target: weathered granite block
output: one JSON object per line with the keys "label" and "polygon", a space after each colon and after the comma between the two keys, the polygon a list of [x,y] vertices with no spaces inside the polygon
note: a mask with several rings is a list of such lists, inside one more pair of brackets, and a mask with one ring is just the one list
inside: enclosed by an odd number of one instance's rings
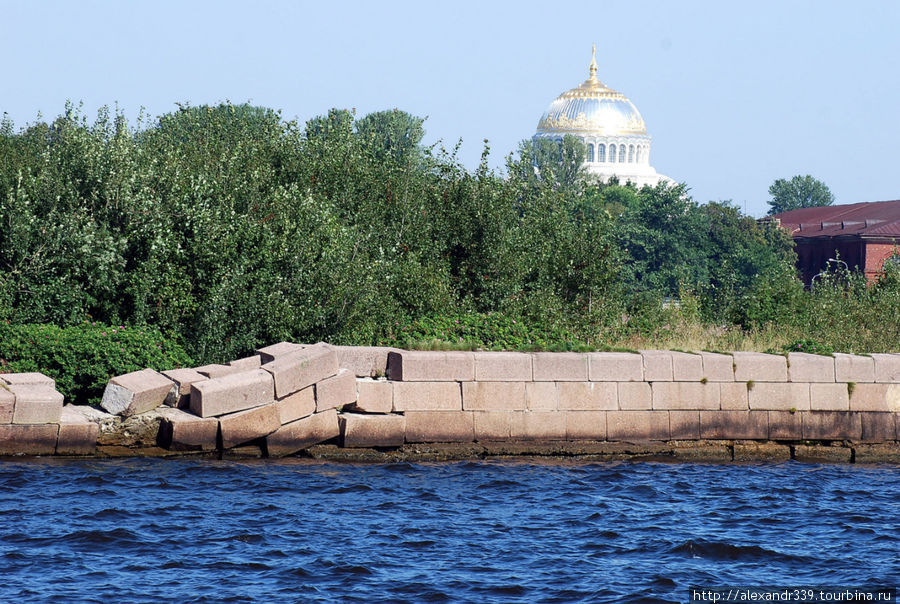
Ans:
{"label": "weathered granite block", "polygon": [[867,356],[863,356],[840,353],[834,353],[835,373],[835,379],[839,382],[852,382],[859,383],[875,381],[875,373],[874,358]]}
{"label": "weathered granite block", "polygon": [[819,411],[823,410],[832,411],[849,411],[849,400],[848,387],[846,383],[809,383],[810,410],[815,411]]}
{"label": "weathered granite block", "polygon": [[701,352],[700,355],[702,359],[703,369],[703,376],[710,382],[730,382],[734,381],[734,360],[731,355],[706,352]]}
{"label": "weathered granite block", "polygon": [[695,354],[673,351],[671,355],[673,367],[673,379],[677,381],[698,382],[704,378],[703,363],[703,359],[699,354]]}
{"label": "weathered granite block", "polygon": [[27,372],[23,373],[12,373],[0,374],[0,381],[10,385],[28,384],[35,385],[40,384],[49,386],[51,388],[55,389],[56,385],[54,379],[39,372]]}
{"label": "weathered granite block", "polygon": [[219,421],[215,418],[202,418],[178,409],[169,408],[159,410],[162,415],[157,441],[159,446],[168,450],[185,451],[214,451],[217,447],[217,438],[219,427]]}
{"label": "weathered granite block", "polygon": [[251,370],[253,371],[231,374],[221,377],[193,383],[191,387],[190,412],[201,417],[210,417],[223,415],[271,403],[274,399],[273,375],[263,369]]}
{"label": "weathered granite block", "polygon": [[315,391],[313,386],[309,386],[274,402],[279,414],[279,420],[282,425],[290,423],[312,414],[316,411],[316,404]]}
{"label": "weathered granite block", "polygon": [[900,412],[900,386],[893,384],[857,383],[852,386],[849,403],[851,411]]}
{"label": "weathered granite block", "polygon": [[897,414],[891,413],[867,412],[860,412],[861,432],[861,441],[870,443],[875,442],[889,442],[898,440]]}
{"label": "weathered granite block", "polygon": [[900,383],[900,354],[873,354],[870,356],[874,359],[875,381],[881,383]]}
{"label": "weathered granite block", "polygon": [[789,446],[769,442],[765,443],[751,442],[734,443],[734,461],[741,462],[782,462],[791,460],[791,451]]}
{"label": "weathered granite block", "polygon": [[804,445],[797,445],[794,447],[795,453],[795,460],[805,462],[830,463],[850,463],[852,455],[852,449],[848,447],[838,446]]}
{"label": "weathered granite block", "polygon": [[51,455],[55,453],[59,428],[59,424],[18,425],[12,424],[1,424],[0,429],[0,455]]}
{"label": "weathered granite block", "polygon": [[749,396],[747,384],[742,382],[720,382],[718,384],[720,391],[720,407],[724,410],[749,410]]}
{"label": "weathered granite block", "polygon": [[395,412],[413,411],[442,410],[448,411],[457,410],[462,410],[462,400],[460,384],[455,382],[393,382],[393,408]]}
{"label": "weathered granite block", "polygon": [[7,424],[12,423],[14,413],[15,401],[15,395],[6,387],[0,387],[0,424]]}
{"label": "weathered granite block", "polygon": [[670,437],[673,440],[700,440],[700,411],[677,410],[669,411]]}
{"label": "weathered granite block", "polygon": [[93,422],[81,411],[82,407],[78,406],[66,405],[61,411],[56,451],[56,455],[91,455],[95,453],[99,434],[99,425]]}
{"label": "weathered granite block", "polygon": [[559,382],[557,386],[558,394],[558,409],[563,410],[618,410],[617,386],[616,382]]}
{"label": "weathered granite block", "polygon": [[437,351],[401,351],[388,353],[388,376],[391,380],[412,382],[473,381],[475,376],[475,367],[474,354],[470,352],[454,351],[449,352]]}
{"label": "weathered granite block", "polygon": [[633,353],[615,352],[599,352],[589,354],[589,376],[591,381],[638,382],[643,381],[643,361],[641,355]]}
{"label": "weathered granite block", "polygon": [[270,457],[283,457],[340,436],[340,430],[337,412],[332,409],[322,413],[318,413],[282,426],[276,431],[266,437],[268,453]]}
{"label": "weathered granite block", "polygon": [[810,407],[810,385],[806,383],[793,383],[761,382],[748,387],[750,409],[759,410],[808,411]]}
{"label": "weathered granite block", "polygon": [[108,412],[126,417],[146,412],[156,408],[164,402],[173,385],[173,381],[161,374],[151,369],[146,369],[119,376],[114,377],[108,382],[102,398],[101,405]]}
{"label": "weathered granite block", "polygon": [[560,412],[536,412],[525,411],[510,413],[510,436],[511,440],[532,441],[557,441],[565,440],[567,432],[566,419],[566,413]]}
{"label": "weathered granite block", "polygon": [[787,359],[783,356],[752,352],[733,352],[733,358],[735,371],[734,376],[735,381],[774,382],[787,382]]}
{"label": "weathered granite block", "polygon": [[825,411],[823,412],[811,412],[803,414],[802,426],[803,438],[807,440],[841,440],[845,439],[860,440],[862,433],[860,412],[837,412]]}
{"label": "weathered granite block", "polygon": [[651,350],[645,350],[640,353],[642,355],[644,380],[649,382],[662,381],[672,381],[674,378],[674,371],[671,351]]}
{"label": "weathered granite block", "polygon": [[613,441],[638,442],[654,440],[669,440],[669,417],[666,411],[610,411],[607,415],[607,424],[608,440]]}
{"label": "weathered granite block", "polygon": [[347,369],[340,369],[338,374],[315,383],[316,409],[318,413],[331,408],[337,408],[354,403],[357,399],[357,387],[356,376]]}
{"label": "weathered granite block", "polygon": [[219,417],[219,426],[223,448],[228,449],[267,435],[273,433],[281,427],[279,411],[275,404],[269,404],[262,406]]}
{"label": "weathered granite block", "polygon": [[589,355],[571,352],[539,352],[532,355],[534,381],[554,381],[558,382],[567,381],[589,381]]}
{"label": "weathered granite block", "polygon": [[301,344],[283,341],[257,350],[255,351],[260,357],[261,364],[266,364],[271,362],[277,358],[291,354],[298,351],[303,350],[306,346]]}
{"label": "weathered granite block", "polygon": [[695,382],[653,382],[651,386],[652,394],[652,408],[662,410],[712,410],[720,408],[720,389],[718,384],[714,384]]}
{"label": "weathered granite block", "polygon": [[349,370],[355,377],[383,377],[387,375],[388,356],[389,352],[402,352],[398,349],[387,347],[345,346],[333,346],[338,358],[339,367]]}
{"label": "weathered granite block", "polygon": [[768,415],[766,411],[700,411],[700,430],[701,438],[715,440],[744,439],[764,440],[768,438]]}
{"label": "weathered granite block", "polygon": [[789,381],[794,382],[831,382],[835,382],[835,358],[828,356],[795,352],[790,352],[787,358]]}
{"label": "weathered granite block", "polygon": [[602,411],[569,411],[564,413],[566,420],[566,440],[584,440],[605,441],[607,438],[607,421],[606,412]]}
{"label": "weathered granite block", "polygon": [[275,397],[281,398],[337,374],[339,370],[337,356],[333,348],[321,343],[278,357],[261,367],[273,375],[275,387]]}
{"label": "weathered granite block", "polygon": [[349,448],[372,447],[398,447],[403,445],[406,437],[406,418],[402,415],[393,414],[377,415],[342,413],[339,417],[341,437],[343,446]]}
{"label": "weathered granite block", "polygon": [[194,370],[198,373],[210,379],[217,378],[232,374],[239,373],[245,371],[238,367],[234,367],[223,364],[210,364],[195,368]]}
{"label": "weathered granite block", "polygon": [[527,382],[525,385],[526,409],[534,411],[554,411],[558,409],[558,395],[557,384],[554,382]]}
{"label": "weathered granite block", "polygon": [[512,352],[474,352],[475,370],[475,381],[532,382],[532,355],[524,353]]}
{"label": "weathered granite block", "polygon": [[473,412],[465,411],[410,411],[403,414],[406,419],[406,442],[415,443],[448,442],[474,442],[475,434]]}
{"label": "weathered granite block", "polygon": [[467,410],[524,410],[526,406],[526,382],[462,382],[462,409]]}
{"label": "weathered granite block", "polygon": [[792,413],[788,411],[768,411],[768,419],[769,429],[768,438],[771,440],[798,440],[802,439],[802,418],[803,414],[799,412]]}
{"label": "weathered granite block", "polygon": [[230,361],[226,365],[239,371],[246,371],[259,368],[261,365],[261,356],[258,354],[252,356]]}
{"label": "weathered granite block", "polygon": [[510,417],[513,413],[506,411],[477,411],[473,413],[474,427],[476,441],[503,441],[510,439]]}
{"label": "weathered granite block", "polygon": [[185,409],[189,408],[190,402],[190,388],[193,383],[210,379],[191,368],[184,368],[161,372],[174,383],[164,401],[164,404],[181,409]]}
{"label": "weathered granite block", "polygon": [[375,380],[368,378],[357,379],[356,385],[358,394],[356,403],[353,406],[353,410],[364,413],[390,413],[393,409],[393,386],[391,382],[380,380]]}
{"label": "weathered granite block", "polygon": [[652,393],[650,384],[643,382],[619,382],[617,385],[619,410],[650,410],[652,407]]}
{"label": "weathered granite block", "polygon": [[15,397],[15,402],[12,423],[17,424],[55,424],[59,423],[64,402],[63,395],[47,384],[12,384],[8,386]]}

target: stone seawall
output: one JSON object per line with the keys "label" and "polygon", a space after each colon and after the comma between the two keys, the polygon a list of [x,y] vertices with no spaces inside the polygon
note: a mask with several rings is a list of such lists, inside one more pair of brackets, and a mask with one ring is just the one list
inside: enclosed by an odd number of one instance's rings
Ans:
{"label": "stone seawall", "polygon": [[686,459],[821,459],[835,461],[900,461],[900,354],[836,355],[684,352],[665,351],[573,353],[435,352],[281,343],[261,349],[253,356],[223,364],[158,372],[147,369],[111,379],[99,410],[64,404],[51,379],[39,374],[0,374],[0,455],[183,455],[276,457],[297,454],[353,459],[474,457],[496,455],[589,455],[608,459],[632,456]]}

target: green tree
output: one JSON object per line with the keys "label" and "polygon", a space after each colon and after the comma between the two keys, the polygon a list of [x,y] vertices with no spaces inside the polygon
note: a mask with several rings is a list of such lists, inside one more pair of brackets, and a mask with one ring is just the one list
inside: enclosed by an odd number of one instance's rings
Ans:
{"label": "green tree", "polygon": [[824,183],[809,175],[802,176],[798,175],[789,180],[777,179],[769,188],[769,193],[772,197],[768,202],[770,208],[767,215],[772,215],[801,208],[832,205],[835,199],[829,188]]}

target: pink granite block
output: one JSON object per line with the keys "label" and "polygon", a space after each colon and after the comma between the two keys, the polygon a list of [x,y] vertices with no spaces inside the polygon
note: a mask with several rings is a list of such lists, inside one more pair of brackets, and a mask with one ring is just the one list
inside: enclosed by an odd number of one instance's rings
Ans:
{"label": "pink granite block", "polygon": [[201,418],[179,409],[167,408],[160,411],[162,417],[157,440],[160,447],[170,450],[185,451],[216,451],[219,422],[216,418]]}
{"label": "pink granite block", "polygon": [[358,394],[356,403],[353,406],[353,410],[363,413],[390,413],[393,409],[393,383],[382,380],[375,380],[368,378],[357,379],[356,385]]}
{"label": "pink granite block", "polygon": [[172,380],[150,368],[111,378],[107,385],[102,398],[101,407],[110,413],[121,415],[126,417],[146,412],[156,408],[164,402],[173,385]]}
{"label": "pink granite block", "polygon": [[510,413],[510,438],[515,441],[558,441],[565,440],[567,432],[566,413],[560,412],[535,412],[526,411]]}
{"label": "pink granite block", "polygon": [[727,439],[741,439],[764,440],[768,439],[768,413],[764,411],[700,411],[700,434],[702,439],[720,440]]}
{"label": "pink granite block", "polygon": [[704,378],[703,359],[699,354],[695,354],[680,352],[672,352],[671,354],[673,369],[673,379],[676,381],[698,382]]}
{"label": "pink granite block", "polygon": [[47,384],[13,384],[8,386],[15,397],[12,424],[59,424],[64,401],[63,395],[58,392]]}
{"label": "pink granite block", "polygon": [[757,410],[808,411],[810,407],[810,385],[806,383],[778,383],[760,382],[748,387],[750,409]]}
{"label": "pink granite block", "polygon": [[820,382],[831,383],[835,382],[835,361],[834,357],[814,354],[791,352],[787,358],[789,381],[794,382],[803,382],[816,383]]}
{"label": "pink granite block", "polygon": [[650,384],[645,382],[620,382],[617,384],[618,396],[618,404],[620,410],[650,410],[652,407],[652,392]]}
{"label": "pink granite block", "polygon": [[671,351],[649,350],[645,350],[640,352],[643,362],[643,370],[644,380],[649,382],[664,381],[672,381],[674,378],[674,371]]}
{"label": "pink granite block", "polygon": [[559,382],[557,386],[558,392],[558,409],[563,410],[618,410],[617,386],[616,382]]}
{"label": "pink granite block", "polygon": [[339,366],[348,370],[357,377],[383,377],[387,375],[388,356],[389,352],[401,352],[400,349],[388,347],[354,346],[333,346],[338,357]]}
{"label": "pink granite block", "polygon": [[853,382],[858,383],[871,382],[875,382],[875,370],[874,359],[869,356],[864,356],[839,353],[834,353],[835,373],[835,379],[839,382]]}
{"label": "pink granite block", "polygon": [[372,447],[398,447],[403,445],[406,437],[406,418],[402,415],[391,414],[381,415],[369,415],[346,413],[342,413],[339,418],[342,441],[343,446],[349,448]]}
{"label": "pink granite block", "polygon": [[40,424],[28,425],[0,424],[0,455],[54,455],[56,448],[59,428],[59,424]]}
{"label": "pink granite block", "polygon": [[809,383],[810,410],[815,411],[849,411],[849,397],[847,384],[843,383]]}
{"label": "pink granite block", "polygon": [[803,439],[812,440],[860,440],[862,433],[860,412],[846,412],[824,411],[822,412],[810,412],[803,415],[802,425]]}
{"label": "pink granite block", "polygon": [[447,411],[462,410],[462,398],[460,384],[455,382],[393,382],[393,410],[397,412],[412,411],[442,410]]}
{"label": "pink granite block", "polygon": [[607,413],[603,411],[569,411],[564,413],[566,420],[566,439],[571,441],[578,440],[603,441],[607,439]]}
{"label": "pink granite block", "polygon": [[475,370],[475,381],[532,382],[532,358],[530,354],[514,352],[474,352]]}
{"label": "pink granite block", "polygon": [[870,356],[874,359],[875,381],[881,383],[900,383],[900,354],[873,354]]}
{"label": "pink granite block", "polygon": [[557,384],[554,382],[527,382],[525,385],[526,409],[534,411],[554,411],[558,409],[558,395]]}
{"label": "pink granite block", "polygon": [[273,376],[261,368],[253,371],[231,374],[221,377],[193,383],[191,387],[190,412],[201,417],[209,417],[223,415],[271,403],[274,399]]}
{"label": "pink granite block", "polygon": [[720,382],[718,384],[720,391],[720,407],[724,410],[749,410],[749,401],[747,384],[742,382]]}
{"label": "pink granite block", "polygon": [[703,369],[703,376],[710,382],[734,382],[734,360],[731,355],[706,352],[701,352],[700,355],[702,359]]}
{"label": "pink granite block", "polygon": [[275,397],[281,398],[337,374],[339,370],[337,356],[333,348],[326,344],[320,343],[279,357],[263,365],[262,369],[271,373],[274,379],[275,391]]}
{"label": "pink granite block", "polygon": [[779,411],[768,411],[768,419],[769,429],[768,438],[771,440],[802,440],[802,417],[804,414],[799,412]]}
{"label": "pink granite block", "polygon": [[12,373],[0,374],[0,381],[10,385],[28,384],[33,385],[41,384],[49,387],[55,389],[56,385],[54,379],[39,372],[27,372],[25,373]]}
{"label": "pink granite block", "polygon": [[61,412],[56,451],[56,455],[91,455],[95,453],[99,434],[99,425],[89,420],[86,415],[79,410],[83,408],[70,405],[65,405]]}
{"label": "pink granite block", "polygon": [[477,411],[473,413],[474,427],[476,441],[504,441],[510,439],[510,418],[513,412],[503,411]]}
{"label": "pink granite block", "polygon": [[700,411],[673,410],[669,411],[670,437],[673,440],[700,440]]}
{"label": "pink granite block", "polygon": [[667,411],[609,411],[607,415],[607,423],[608,441],[640,442],[654,440],[669,440],[669,416]]}
{"label": "pink granite block", "polygon": [[191,384],[209,379],[209,378],[190,368],[182,368],[162,372],[162,374],[172,381],[173,385],[166,397],[163,404],[181,409],[185,409],[189,408],[190,400],[190,390]]}
{"label": "pink granite block", "polygon": [[454,351],[449,352],[437,351],[401,351],[388,353],[388,376],[391,380],[412,382],[473,381],[475,376],[475,367],[474,354],[470,352]]}
{"label": "pink granite block", "polygon": [[270,434],[281,428],[280,416],[279,411],[275,404],[271,403],[266,405],[226,415],[219,417],[219,427],[223,449],[228,449]]}
{"label": "pink granite block", "polygon": [[533,381],[554,381],[558,382],[569,381],[589,381],[589,355],[580,353],[568,352],[539,352],[533,354]]}
{"label": "pink granite block", "polygon": [[281,457],[286,456],[338,437],[340,432],[337,410],[332,409],[321,413],[317,413],[282,426],[274,432],[265,437],[269,457]]}
{"label": "pink granite block", "polygon": [[600,352],[589,354],[589,376],[591,381],[638,382],[643,381],[643,360],[640,354],[617,352]]}
{"label": "pink granite block", "polygon": [[260,356],[261,364],[266,364],[271,362],[277,358],[291,354],[304,349],[305,345],[284,341],[256,350],[256,354]]}
{"label": "pink granite block", "polygon": [[860,412],[861,429],[861,442],[889,442],[898,440],[897,414],[891,413],[867,412]]}
{"label": "pink granite block", "polygon": [[239,371],[246,371],[256,369],[261,366],[261,356],[258,354],[252,356],[239,359],[228,362],[226,365]]}
{"label": "pink granite block", "polygon": [[275,405],[278,411],[281,425],[291,423],[308,416],[316,412],[316,404],[315,391],[313,385],[305,388],[276,401]]}
{"label": "pink granite block", "polygon": [[477,410],[481,411],[496,410],[524,410],[526,406],[526,382],[464,382],[461,384],[462,390],[462,409],[467,410]]}
{"label": "pink granite block", "polygon": [[734,352],[733,356],[735,372],[735,381],[774,382],[787,382],[787,359],[783,356],[752,352]]}
{"label": "pink granite block", "polygon": [[718,384],[714,384],[695,382],[653,382],[651,386],[652,394],[652,408],[656,410],[714,410],[720,408],[720,389]]}
{"label": "pink granite block", "polygon": [[338,374],[315,383],[316,403],[316,410],[320,412],[332,408],[337,408],[355,403],[357,399],[357,387],[356,376],[347,369],[340,369]]}
{"label": "pink granite block", "polygon": [[473,412],[465,411],[410,411],[404,414],[406,421],[406,442],[415,443],[456,442],[475,442],[475,432]]}
{"label": "pink granite block", "polygon": [[900,412],[900,386],[891,384],[859,383],[853,385],[848,407],[851,411]]}
{"label": "pink granite block", "polygon": [[0,424],[8,424],[12,423],[14,413],[15,401],[15,395],[9,390],[8,386],[4,385],[0,387]]}

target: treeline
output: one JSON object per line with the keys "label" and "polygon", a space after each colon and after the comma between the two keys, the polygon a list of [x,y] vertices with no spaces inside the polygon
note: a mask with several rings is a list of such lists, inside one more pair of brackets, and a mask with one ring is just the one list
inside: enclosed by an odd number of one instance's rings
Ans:
{"label": "treeline", "polygon": [[790,237],[775,227],[761,226],[728,203],[696,204],[683,186],[653,188],[593,183],[582,174],[583,148],[574,138],[561,144],[523,142],[502,174],[488,168],[486,145],[481,165],[472,172],[461,165],[453,149],[422,146],[423,120],[397,110],[358,117],[335,109],[300,126],[263,107],[225,105],[185,107],[147,123],[129,125],[122,115],[103,110],[92,121],[71,105],[57,119],[17,129],[6,119],[0,129],[0,321],[11,324],[150,326],[176,341],[200,363],[235,359],[258,346],[282,340],[404,345],[410,337],[486,346],[587,346],[670,345],[687,332],[706,348],[765,332],[778,344],[805,336],[845,350],[897,347],[897,280],[867,289],[851,277],[835,277],[810,295],[797,280]]}

